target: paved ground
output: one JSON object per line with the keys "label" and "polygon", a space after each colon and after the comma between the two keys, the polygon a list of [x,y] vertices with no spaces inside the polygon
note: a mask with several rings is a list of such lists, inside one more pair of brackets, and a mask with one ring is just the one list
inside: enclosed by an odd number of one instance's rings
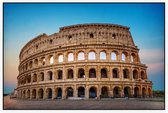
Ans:
{"label": "paved ground", "polygon": [[10,99],[9,96],[5,96],[4,99],[4,109],[13,109],[11,110],[18,109],[26,109],[24,110],[30,109],[28,110],[36,109],[40,109],[53,110],[57,109],[58,110],[95,110],[101,109],[102,110],[110,110],[117,109],[121,110],[132,109],[145,109],[143,110],[149,109],[147,110],[154,109],[158,109],[163,110],[164,108],[164,103],[163,99],[159,100],[161,99],[119,99],[93,100],[28,100],[14,99]]}

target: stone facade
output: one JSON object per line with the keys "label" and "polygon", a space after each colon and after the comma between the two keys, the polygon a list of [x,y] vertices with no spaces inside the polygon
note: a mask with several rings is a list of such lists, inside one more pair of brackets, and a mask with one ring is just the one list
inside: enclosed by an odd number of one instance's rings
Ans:
{"label": "stone facade", "polygon": [[58,97],[64,99],[71,97],[93,98],[110,97],[152,97],[152,82],[148,80],[147,75],[147,66],[141,63],[140,59],[138,54],[139,50],[135,45],[128,27],[123,26],[119,25],[109,24],[80,24],[78,25],[68,26],[60,28],[60,31],[49,36],[45,34],[40,35],[28,42],[22,49],[19,56],[20,61],[19,70],[19,74],[17,78],[18,82],[17,91],[17,98],[32,99],[46,99],[50,98],[53,99]]}

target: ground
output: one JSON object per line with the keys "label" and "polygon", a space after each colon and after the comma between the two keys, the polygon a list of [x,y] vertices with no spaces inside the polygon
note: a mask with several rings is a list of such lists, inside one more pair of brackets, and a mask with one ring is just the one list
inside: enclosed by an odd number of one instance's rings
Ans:
{"label": "ground", "polygon": [[11,110],[19,109],[23,109],[27,110],[38,109],[57,110],[68,110],[66,109],[73,110],[79,109],[82,110],[95,110],[99,109],[104,110],[111,110],[116,109],[120,110],[135,109],[135,110],[144,109],[144,110],[149,109],[147,110],[156,109],[163,110],[165,105],[163,99],[154,99],[156,98],[150,99],[126,99],[122,98],[118,99],[111,99],[93,100],[28,100],[14,99],[10,99],[10,97],[9,96],[5,96],[4,99],[4,109],[6,110],[13,109]]}

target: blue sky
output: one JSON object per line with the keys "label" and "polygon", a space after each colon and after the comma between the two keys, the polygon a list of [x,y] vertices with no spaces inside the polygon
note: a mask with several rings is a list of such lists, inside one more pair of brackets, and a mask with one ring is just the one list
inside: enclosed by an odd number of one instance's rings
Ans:
{"label": "blue sky", "polygon": [[4,4],[4,66],[4,89],[5,93],[11,92],[15,88],[17,83],[16,78],[18,74],[19,57],[19,53],[22,47],[29,41],[35,37],[40,34],[45,33],[49,35],[59,31],[59,27],[76,24],[91,23],[107,23],[123,25],[129,27],[135,43],[140,50],[139,54],[142,62],[148,66],[148,78],[153,81],[153,89],[158,90],[164,90],[164,17],[165,19],[164,10],[164,4],[110,4],[74,4],[69,4]]}

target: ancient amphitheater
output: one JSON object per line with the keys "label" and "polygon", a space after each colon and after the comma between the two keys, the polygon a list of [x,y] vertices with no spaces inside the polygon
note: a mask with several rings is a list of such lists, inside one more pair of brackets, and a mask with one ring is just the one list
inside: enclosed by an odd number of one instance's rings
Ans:
{"label": "ancient amphitheater", "polygon": [[22,49],[19,56],[20,62],[18,69],[19,69],[19,74],[17,78],[18,82],[17,91],[17,98],[30,99],[54,99],[59,98],[63,99],[74,98],[86,98],[84,99],[94,98],[101,99],[99,98],[114,97],[114,98],[121,97],[152,97],[152,82],[148,80],[147,73],[147,66],[141,63],[138,53],[139,53],[139,50],[135,44],[132,37],[128,27],[123,26],[119,25],[109,24],[78,24],[80,25],[75,25],[63,27],[60,28],[59,32],[48,36],[49,35],[43,34],[38,36],[27,43]]}

